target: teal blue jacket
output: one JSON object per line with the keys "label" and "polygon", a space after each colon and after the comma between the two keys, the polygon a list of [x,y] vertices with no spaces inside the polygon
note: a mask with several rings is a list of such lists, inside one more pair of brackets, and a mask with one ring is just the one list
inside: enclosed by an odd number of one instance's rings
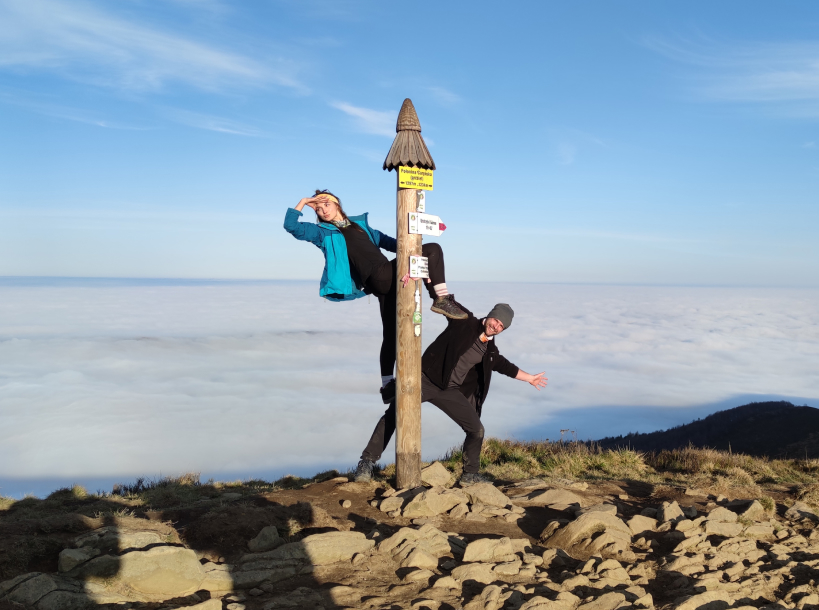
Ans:
{"label": "teal blue jacket", "polygon": [[[320,284],[320,296],[335,301],[351,300],[365,296],[360,287],[355,285],[351,275],[345,237],[332,223],[313,224],[299,221],[303,213],[290,207],[285,214],[284,229],[297,239],[311,242],[321,250],[325,258],[325,265]],[[349,220],[359,225],[365,232],[373,243],[380,248],[395,253],[397,246],[395,239],[371,228],[367,221],[368,213],[357,216],[350,216]]]}

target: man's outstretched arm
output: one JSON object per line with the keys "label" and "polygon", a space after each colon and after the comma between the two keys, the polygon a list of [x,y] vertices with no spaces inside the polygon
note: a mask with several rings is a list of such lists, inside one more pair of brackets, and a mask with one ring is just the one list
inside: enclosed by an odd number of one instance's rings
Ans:
{"label": "man's outstretched arm", "polygon": [[547,378],[544,377],[545,371],[535,375],[527,373],[520,368],[515,378],[516,379],[530,383],[534,387],[539,390],[547,385]]}

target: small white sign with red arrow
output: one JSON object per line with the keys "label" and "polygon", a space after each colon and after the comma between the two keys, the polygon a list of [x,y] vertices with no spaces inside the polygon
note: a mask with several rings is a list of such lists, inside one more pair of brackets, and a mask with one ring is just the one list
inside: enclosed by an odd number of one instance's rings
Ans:
{"label": "small white sign with red arrow", "polygon": [[408,230],[409,234],[415,234],[436,236],[440,236],[442,232],[446,229],[446,225],[441,220],[438,216],[423,213],[411,212],[408,215],[409,219],[408,224]]}

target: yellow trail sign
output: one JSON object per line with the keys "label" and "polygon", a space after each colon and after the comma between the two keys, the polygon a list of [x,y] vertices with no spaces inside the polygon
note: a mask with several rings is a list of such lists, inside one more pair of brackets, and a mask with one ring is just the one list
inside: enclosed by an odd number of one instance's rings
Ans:
{"label": "yellow trail sign", "polygon": [[433,171],[428,169],[416,168],[404,166],[399,166],[399,188],[407,188],[427,190],[433,190]]}

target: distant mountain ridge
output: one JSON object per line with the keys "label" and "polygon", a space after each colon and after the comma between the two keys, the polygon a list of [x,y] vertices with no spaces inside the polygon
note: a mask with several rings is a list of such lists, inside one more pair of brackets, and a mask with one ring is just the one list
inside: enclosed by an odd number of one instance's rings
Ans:
{"label": "distant mountain ridge", "polygon": [[666,430],[649,433],[633,433],[616,437],[606,437],[596,442],[603,448],[629,447],[641,451],[655,451],[684,447],[690,445],[772,458],[819,458],[819,409],[807,406],[797,406],[785,401],[753,403],[714,413],[704,418]]}

